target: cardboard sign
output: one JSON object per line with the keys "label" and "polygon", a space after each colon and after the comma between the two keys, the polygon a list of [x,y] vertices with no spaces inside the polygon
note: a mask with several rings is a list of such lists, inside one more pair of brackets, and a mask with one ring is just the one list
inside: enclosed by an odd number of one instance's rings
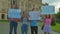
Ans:
{"label": "cardboard sign", "polygon": [[46,14],[54,14],[55,13],[54,10],[54,6],[42,6],[41,9],[42,10],[41,14],[45,15]]}
{"label": "cardboard sign", "polygon": [[8,18],[21,18],[21,10],[19,9],[9,9],[8,12]]}
{"label": "cardboard sign", "polygon": [[40,15],[40,11],[31,11],[30,13],[29,11],[29,16],[30,16],[29,20],[40,20],[41,19]]}

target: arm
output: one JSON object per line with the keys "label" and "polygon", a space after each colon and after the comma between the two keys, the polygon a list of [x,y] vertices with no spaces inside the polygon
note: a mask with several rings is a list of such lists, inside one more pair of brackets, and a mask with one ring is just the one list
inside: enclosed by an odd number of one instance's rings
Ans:
{"label": "arm", "polygon": [[51,20],[52,19],[54,15],[50,15]]}

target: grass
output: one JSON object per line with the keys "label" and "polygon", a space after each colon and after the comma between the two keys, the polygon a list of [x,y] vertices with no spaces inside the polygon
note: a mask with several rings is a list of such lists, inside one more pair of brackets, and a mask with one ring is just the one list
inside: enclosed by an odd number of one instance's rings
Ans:
{"label": "grass", "polygon": [[0,20],[0,24],[7,23],[10,21],[8,20]]}
{"label": "grass", "polygon": [[10,20],[0,20],[0,22],[8,22]]}
{"label": "grass", "polygon": [[[56,23],[56,25],[55,26],[51,26],[52,30],[60,33],[60,23]],[[39,27],[40,25],[42,28],[43,23],[40,23]]]}
{"label": "grass", "polygon": [[57,31],[55,32],[60,32],[60,23],[56,23],[56,26],[51,26],[52,30]]}

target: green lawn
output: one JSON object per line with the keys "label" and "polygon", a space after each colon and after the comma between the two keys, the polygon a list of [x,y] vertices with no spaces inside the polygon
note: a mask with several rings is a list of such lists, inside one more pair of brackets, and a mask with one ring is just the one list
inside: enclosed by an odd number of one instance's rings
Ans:
{"label": "green lawn", "polygon": [[0,22],[9,22],[9,20],[0,20]]}
{"label": "green lawn", "polygon": [[0,24],[5,24],[9,22],[8,20],[0,20]]}
{"label": "green lawn", "polygon": [[60,23],[56,23],[56,26],[51,26],[52,30],[59,32],[60,32]]}
{"label": "green lawn", "polygon": [[[52,30],[58,32],[60,32],[60,23],[56,23],[56,26],[51,26]],[[39,27],[40,25],[42,28],[43,23],[40,23]]]}

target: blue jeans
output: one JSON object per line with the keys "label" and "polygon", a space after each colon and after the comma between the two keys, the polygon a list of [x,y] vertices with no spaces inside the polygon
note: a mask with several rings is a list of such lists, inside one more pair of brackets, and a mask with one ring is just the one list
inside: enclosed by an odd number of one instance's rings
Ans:
{"label": "blue jeans", "polygon": [[28,25],[26,24],[22,24],[21,29],[22,34],[27,34],[28,30]]}
{"label": "blue jeans", "polygon": [[16,22],[11,21],[10,24],[10,29],[9,34],[13,34],[12,33],[14,27],[14,34],[17,34],[17,29],[18,23]]}

